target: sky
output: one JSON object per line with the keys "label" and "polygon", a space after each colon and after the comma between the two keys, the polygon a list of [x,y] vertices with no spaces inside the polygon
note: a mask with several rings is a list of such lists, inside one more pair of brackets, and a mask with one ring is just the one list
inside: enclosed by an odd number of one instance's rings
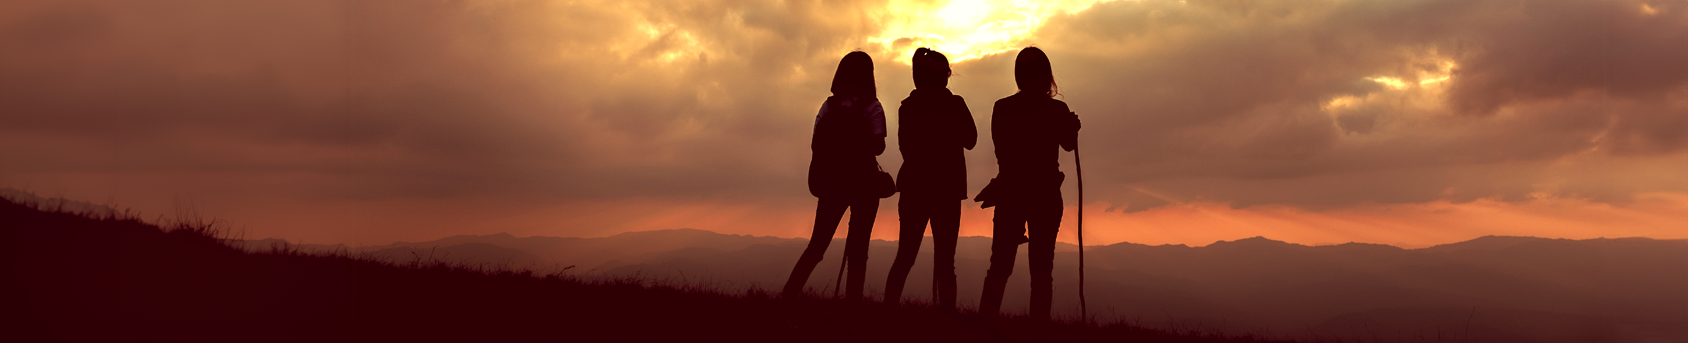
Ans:
{"label": "sky", "polygon": [[[0,186],[133,209],[149,220],[194,213],[223,221],[246,237],[363,245],[507,232],[519,236],[605,236],[628,231],[693,228],[733,234],[808,237],[816,203],[805,184],[812,122],[840,57],[857,49],[870,54],[892,133],[897,131],[895,105],[913,89],[907,58],[916,47],[932,47],[952,58],[951,90],[966,98],[980,131],[980,145],[967,153],[969,191],[975,193],[997,172],[989,134],[991,102],[1014,93],[1013,58],[1018,49],[1035,45],[1049,54],[1061,96],[1083,120],[1085,243],[1201,244],[1259,236],[1301,244],[1376,243],[1418,248],[1494,234],[1567,238],[1625,237],[1688,239],[1688,56],[1688,1],[1337,0],[1333,1],[490,1],[0,1]],[[1059,239],[1074,243],[1078,202],[1071,154],[1062,154],[1067,212]],[[964,203],[962,235],[989,235],[991,210]],[[874,238],[896,239],[896,197],[882,200]],[[894,133],[878,162],[893,173],[902,163]]]}

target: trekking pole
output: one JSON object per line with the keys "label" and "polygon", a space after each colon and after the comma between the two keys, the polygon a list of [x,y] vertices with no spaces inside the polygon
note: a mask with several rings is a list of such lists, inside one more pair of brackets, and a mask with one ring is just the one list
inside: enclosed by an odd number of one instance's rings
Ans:
{"label": "trekking pole", "polygon": [[1080,161],[1078,148],[1075,144],[1073,151],[1074,155],[1075,169],[1078,182],[1078,200],[1079,204],[1077,209],[1078,225],[1077,227],[1079,252],[1079,296],[1081,308],[1081,321],[1088,321],[1084,287],[1084,261],[1083,228],[1083,189],[1082,166]]}

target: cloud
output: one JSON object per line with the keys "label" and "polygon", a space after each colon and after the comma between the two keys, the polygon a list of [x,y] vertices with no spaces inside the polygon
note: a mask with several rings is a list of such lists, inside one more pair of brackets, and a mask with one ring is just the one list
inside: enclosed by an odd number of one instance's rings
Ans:
{"label": "cloud", "polygon": [[[7,113],[0,118],[7,130],[122,145],[148,158],[130,169],[245,169],[254,173],[293,172],[319,173],[370,186],[322,187],[328,198],[359,192],[406,196],[521,193],[576,197],[734,193],[766,194],[759,179],[798,177],[787,164],[807,158],[801,144],[830,71],[831,55],[863,29],[833,5],[801,3],[732,9],[717,3],[521,2],[463,4],[446,2],[180,2],[133,4],[103,2],[19,4],[5,25],[8,56],[4,65]],[[98,151],[77,151],[90,159],[117,158]],[[25,161],[16,169],[53,168]],[[242,149],[264,150],[265,156],[253,158]]]}
{"label": "cloud", "polygon": [[[949,36],[919,36],[921,16],[943,12],[947,2],[529,1],[324,1],[69,1],[0,3],[0,120],[0,183],[94,199],[114,198],[161,214],[173,196],[189,196],[250,218],[287,218],[288,225],[334,230],[445,232],[448,226],[552,228],[522,211],[626,203],[665,205],[645,218],[634,210],[592,225],[627,227],[691,218],[660,214],[739,206],[760,214],[812,200],[803,188],[809,130],[839,56],[857,48],[875,55],[881,100],[892,104],[913,87],[896,36],[943,46]],[[1688,168],[1688,70],[1677,66],[1687,52],[1688,4],[1670,1],[1517,3],[1417,0],[1286,2],[1150,1],[1075,2],[1023,11],[1032,17],[971,17],[999,28],[1036,22],[1035,29],[959,45],[984,48],[1036,44],[1050,53],[1065,99],[1083,116],[1088,198],[1132,211],[1189,203],[1329,209],[1375,204],[1486,201],[1527,202],[1537,193],[1622,205],[1648,192],[1688,192],[1688,181],[1672,172]],[[990,102],[1013,92],[1011,51],[957,62],[951,88],[968,99],[981,129],[989,126]],[[988,130],[981,130],[981,147],[969,152],[969,183],[976,192],[995,172]],[[360,207],[386,214],[460,219],[383,224],[356,215]],[[307,208],[338,214],[310,220],[291,217]],[[879,160],[890,171],[902,163],[893,148]]]}
{"label": "cloud", "polygon": [[[1055,18],[1029,41],[1049,50],[1068,101],[1086,118],[1085,145],[1103,184],[1126,184],[1236,205],[1277,204],[1323,207],[1369,202],[1403,203],[1495,197],[1516,202],[1552,179],[1567,178],[1586,184],[1605,178],[1634,176],[1629,169],[1586,166],[1584,175],[1536,172],[1567,163],[1600,163],[1603,159],[1580,156],[1636,156],[1655,166],[1681,168],[1688,125],[1688,71],[1669,62],[1688,58],[1688,49],[1667,42],[1688,38],[1688,6],[1673,2],[1575,2],[1550,4],[1446,1],[1211,2],[1138,1],[1101,3],[1079,14]],[[1636,190],[1595,187],[1562,190],[1604,202],[1623,202]],[[1170,202],[1138,192],[1119,192],[1100,196],[1142,210]],[[1675,177],[1650,179],[1650,190],[1685,191],[1688,186]]]}

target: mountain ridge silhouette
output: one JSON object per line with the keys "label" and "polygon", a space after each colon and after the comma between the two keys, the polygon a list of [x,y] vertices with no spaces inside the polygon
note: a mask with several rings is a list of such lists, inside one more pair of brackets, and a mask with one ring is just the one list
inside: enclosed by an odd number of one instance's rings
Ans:
{"label": "mountain ridge silhouette", "polygon": [[[1213,327],[1233,332],[1308,332],[1317,337],[1364,338],[1352,326],[1385,327],[1406,334],[1464,320],[1476,307],[1473,328],[1498,341],[1567,342],[1593,337],[1624,342],[1655,338],[1688,339],[1688,296],[1672,289],[1688,289],[1688,241],[1644,238],[1561,239],[1511,236],[1483,236],[1472,240],[1411,249],[1382,244],[1352,243],[1308,246],[1256,236],[1199,246],[1122,243],[1086,247],[1091,309],[1154,327]],[[371,251],[423,247],[441,243],[494,242],[556,252],[574,246],[591,248],[555,256],[600,254],[579,259],[555,258],[552,265],[576,265],[583,272],[707,283],[723,287],[774,286],[784,278],[789,263],[799,255],[807,239],[721,234],[695,228],[633,232],[595,238],[517,237],[507,234],[453,236],[450,240],[365,247]],[[991,238],[974,236],[958,239],[957,263],[961,304],[975,306]],[[1076,246],[1065,244],[1057,251],[1056,312],[1076,309]],[[897,242],[873,239],[869,247],[869,297],[881,290]],[[918,259],[905,297],[921,301],[929,297],[930,257]],[[1023,261],[1011,282],[1004,310],[1022,312],[1026,303]],[[828,292],[835,279],[830,274],[812,279],[809,287]],[[840,252],[830,252],[825,263],[836,263]],[[1591,322],[1574,325],[1564,323],[1591,318]],[[922,256],[930,253],[929,239]]]}
{"label": "mountain ridge silhouette", "polygon": [[311,254],[280,245],[254,252],[227,236],[227,227],[190,218],[159,224],[145,223],[132,216],[105,216],[41,208],[0,198],[0,231],[23,243],[0,251],[0,262],[16,280],[8,284],[21,296],[7,298],[7,310],[25,315],[0,322],[0,336],[19,341],[169,341],[173,342],[296,341],[721,341],[750,342],[835,341],[1073,341],[1260,342],[1272,340],[1207,331],[1148,330],[1121,323],[1101,325],[1077,321],[1049,322],[944,311],[935,308],[833,300],[809,295],[786,299],[756,288],[732,293],[719,288],[636,278],[592,278],[423,260],[395,263],[341,253]]}
{"label": "mountain ridge silhouette", "polygon": [[[1472,240],[1411,249],[1379,244],[1355,243],[1310,246],[1254,237],[1199,246],[1123,243],[1086,247],[1092,313],[1153,328],[1209,330],[1352,340],[1386,336],[1418,337],[1427,331],[1495,342],[1688,341],[1688,275],[1688,240],[1639,238],[1565,239],[1486,235]],[[693,228],[622,233],[606,237],[518,237],[507,233],[454,236],[439,240],[367,247],[315,244],[289,244],[276,238],[227,242],[246,251],[285,250],[371,256],[391,262],[446,261],[488,268],[551,270],[606,277],[643,277],[681,284],[704,284],[729,291],[777,284],[806,239],[721,234]],[[962,306],[975,306],[991,238],[974,236],[958,241],[957,266]],[[1075,309],[1076,246],[1062,245],[1056,257],[1056,312]],[[868,280],[871,294],[879,289],[895,249],[894,241],[871,241]],[[930,278],[929,242],[909,281],[908,299],[925,300]],[[1026,288],[1023,262],[1010,283],[1005,310],[1023,312]],[[27,259],[51,255],[96,265],[101,262],[71,254],[10,252]],[[834,279],[817,276],[808,286],[825,295]],[[98,246],[122,247],[122,243],[102,242]],[[85,216],[116,212],[83,211]],[[836,251],[827,260],[838,261]]]}

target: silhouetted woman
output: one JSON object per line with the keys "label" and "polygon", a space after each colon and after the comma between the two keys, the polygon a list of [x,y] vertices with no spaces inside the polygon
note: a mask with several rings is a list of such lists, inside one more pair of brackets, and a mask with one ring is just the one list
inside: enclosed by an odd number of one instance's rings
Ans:
{"label": "silhouetted woman", "polygon": [[898,172],[897,187],[902,194],[898,205],[900,228],[897,254],[887,279],[885,303],[899,303],[907,276],[914,263],[927,226],[930,221],[934,243],[934,295],[941,308],[953,310],[955,303],[956,277],[954,273],[954,257],[957,241],[961,201],[967,199],[964,149],[969,150],[975,146],[977,135],[976,126],[963,98],[953,94],[946,87],[951,71],[946,57],[941,53],[920,47],[912,58],[915,89],[902,102],[898,112],[899,147],[905,161]]}
{"label": "silhouetted woman", "polygon": [[831,88],[833,95],[825,100],[817,115],[811,147],[813,154],[808,177],[810,192],[819,198],[812,236],[807,247],[794,268],[783,290],[784,297],[800,296],[811,273],[821,260],[846,209],[850,212],[844,257],[848,266],[846,299],[861,299],[865,275],[868,243],[878,207],[879,197],[870,193],[870,184],[880,170],[875,157],[884,151],[886,133],[884,111],[876,97],[872,61],[866,53],[858,51],[847,54],[842,60],[835,74]]}
{"label": "silhouetted woman", "polygon": [[1023,234],[1029,233],[1028,259],[1030,272],[1030,314],[1033,319],[1047,320],[1051,311],[1054,243],[1063,212],[1063,203],[1060,186],[1065,179],[1058,162],[1059,148],[1071,152],[1076,146],[1080,121],[1064,102],[1052,98],[1058,93],[1047,56],[1039,48],[1029,47],[1020,52],[1015,63],[1015,79],[1019,92],[997,101],[993,108],[991,128],[999,173],[990,187],[990,199],[982,192],[979,200],[996,203],[990,261],[980,305],[981,313],[992,315],[999,314],[1006,283],[1014,266],[1017,245],[1024,242]]}

